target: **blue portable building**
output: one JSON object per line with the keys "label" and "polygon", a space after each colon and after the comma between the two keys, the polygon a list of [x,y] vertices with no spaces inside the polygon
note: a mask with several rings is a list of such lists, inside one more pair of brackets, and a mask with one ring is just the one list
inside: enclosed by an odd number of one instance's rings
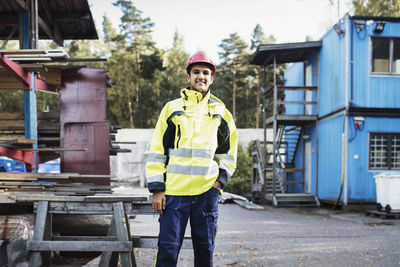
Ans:
{"label": "blue portable building", "polygon": [[[400,18],[382,17],[351,16],[347,14],[338,22],[317,42],[312,42],[267,46],[260,45],[251,63],[259,65],[271,64],[271,58],[275,59],[275,64],[293,62],[284,73],[284,89],[301,87],[305,90],[285,90],[283,102],[277,94],[274,100],[275,106],[283,104],[286,118],[302,115],[310,117],[316,115],[316,120],[301,124],[301,137],[294,141],[287,139],[285,143],[296,142],[296,147],[293,157],[293,169],[299,168],[299,172],[287,172],[285,179],[294,183],[285,183],[285,192],[305,192],[317,196],[320,201],[339,201],[344,204],[376,202],[376,189],[374,175],[378,172],[400,170]],[[286,139],[278,140],[280,115],[275,111],[271,121],[277,121],[274,142],[277,146]],[[291,53],[297,54],[297,58],[292,56],[287,60],[282,60]],[[290,128],[290,123],[285,123],[285,131]],[[304,50],[312,44],[312,49]],[[315,87],[314,91],[306,90]]]}

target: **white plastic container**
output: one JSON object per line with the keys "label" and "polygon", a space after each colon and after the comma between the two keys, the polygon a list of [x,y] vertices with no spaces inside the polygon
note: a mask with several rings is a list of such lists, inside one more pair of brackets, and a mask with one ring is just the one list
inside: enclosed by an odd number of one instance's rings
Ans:
{"label": "white plastic container", "polygon": [[379,205],[383,208],[388,212],[392,211],[392,210],[400,212],[400,172],[391,171],[389,172],[382,172],[375,175],[374,176],[376,184],[376,191],[378,207]]}

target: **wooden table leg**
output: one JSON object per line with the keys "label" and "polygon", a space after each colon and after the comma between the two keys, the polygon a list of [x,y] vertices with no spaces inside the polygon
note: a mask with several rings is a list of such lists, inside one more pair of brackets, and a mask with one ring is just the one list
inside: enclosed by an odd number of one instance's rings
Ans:
{"label": "wooden table leg", "polygon": [[[127,230],[124,225],[123,220],[125,214],[123,204],[122,202],[115,202],[117,203],[113,203],[114,216],[115,220],[117,235],[118,241],[129,241],[128,234]],[[120,255],[121,259],[122,267],[132,267],[132,261],[131,263],[130,253],[125,252],[121,252]]]}
{"label": "wooden table leg", "polygon": [[[36,241],[43,241],[46,224],[46,220],[48,208],[48,201],[39,201],[36,214],[35,227],[34,226],[33,242]],[[37,267],[39,266],[40,256],[40,251],[36,251],[31,253],[29,264],[29,267]]]}

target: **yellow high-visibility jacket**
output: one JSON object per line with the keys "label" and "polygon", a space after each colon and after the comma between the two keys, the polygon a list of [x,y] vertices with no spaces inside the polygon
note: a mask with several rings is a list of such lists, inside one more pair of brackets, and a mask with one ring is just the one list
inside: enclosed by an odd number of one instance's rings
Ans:
{"label": "yellow high-visibility jacket", "polygon": [[185,89],[181,89],[181,98],[168,102],[162,110],[156,125],[150,149],[147,157],[146,174],[148,188],[151,192],[162,191],[167,195],[199,195],[210,189],[217,180],[225,187],[236,166],[236,161],[238,138],[236,127],[231,114],[220,100],[208,92],[203,99],[201,92]]}

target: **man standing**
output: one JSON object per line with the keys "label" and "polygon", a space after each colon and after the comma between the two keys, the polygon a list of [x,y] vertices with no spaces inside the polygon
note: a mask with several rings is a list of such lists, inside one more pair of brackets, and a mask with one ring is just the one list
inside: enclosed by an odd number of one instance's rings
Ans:
{"label": "man standing", "polygon": [[146,175],[149,191],[153,193],[152,200],[153,209],[160,214],[160,228],[156,266],[176,266],[178,257],[188,220],[190,217],[191,234],[194,252],[194,265],[204,267],[213,265],[213,259],[214,243],[217,229],[218,207],[218,198],[221,190],[227,183],[229,178],[235,170],[238,138],[236,128],[231,114],[220,100],[211,94],[209,88],[213,81],[217,67],[204,51],[199,51],[190,58],[186,67],[188,87],[181,90],[181,98],[168,102],[162,110],[155,129],[146,165]]}

